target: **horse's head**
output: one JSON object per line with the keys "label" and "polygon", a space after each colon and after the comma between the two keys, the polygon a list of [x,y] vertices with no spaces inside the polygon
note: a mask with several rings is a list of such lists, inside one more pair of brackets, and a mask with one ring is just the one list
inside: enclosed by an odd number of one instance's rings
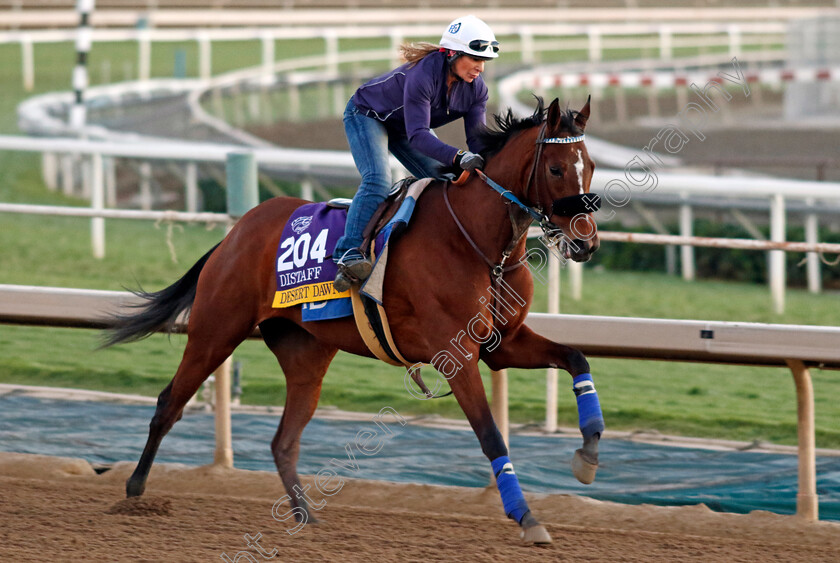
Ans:
{"label": "horse's head", "polygon": [[545,119],[537,129],[534,137],[535,149],[532,166],[523,196],[547,217],[553,227],[562,232],[551,238],[565,257],[578,262],[587,262],[600,245],[595,222],[591,216],[592,212],[597,211],[600,201],[597,195],[589,193],[590,186],[595,166],[584,143],[584,130],[590,114],[589,100],[579,112],[560,109],[559,99],[554,99],[547,110]]}
{"label": "horse's head", "polygon": [[526,222],[536,219],[546,233],[545,243],[558,248],[564,257],[579,262],[587,262],[599,246],[596,224],[590,215],[600,207],[600,197],[589,193],[594,167],[584,142],[584,131],[590,112],[589,100],[581,111],[561,110],[558,99],[554,100],[546,112],[541,98],[537,98],[538,105],[533,115],[517,119],[510,108],[505,114],[495,115],[496,128],[485,128],[479,132],[479,137],[485,147],[483,154],[487,160],[486,174],[479,172],[481,179],[511,202],[517,204],[520,218]]}

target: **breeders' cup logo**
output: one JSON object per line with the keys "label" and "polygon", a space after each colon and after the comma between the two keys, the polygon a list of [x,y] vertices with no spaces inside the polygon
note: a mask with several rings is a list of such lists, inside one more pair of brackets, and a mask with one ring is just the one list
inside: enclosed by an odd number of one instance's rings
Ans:
{"label": "breeders' cup logo", "polygon": [[460,29],[461,25],[461,22],[457,22],[459,23],[453,24],[449,27],[448,32],[451,34],[457,34]]}
{"label": "breeders' cup logo", "polygon": [[294,232],[300,234],[308,229],[312,221],[312,216],[303,216],[305,217],[300,217],[294,220],[291,225]]}

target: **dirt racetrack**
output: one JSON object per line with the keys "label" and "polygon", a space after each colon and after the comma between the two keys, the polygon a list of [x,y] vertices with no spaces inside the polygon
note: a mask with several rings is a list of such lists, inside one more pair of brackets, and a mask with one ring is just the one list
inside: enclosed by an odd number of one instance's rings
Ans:
{"label": "dirt racetrack", "polygon": [[[285,494],[276,474],[205,467],[155,465],[144,497],[125,502],[123,484],[134,465],[122,462],[100,476],[84,460],[6,453],[0,453],[0,561],[218,561],[224,552],[233,561],[238,552],[248,550],[243,535],[255,536],[267,555],[277,547],[276,561],[698,561],[840,561],[840,523],[805,523],[793,517],[760,512],[743,515],[714,513],[704,506],[680,507],[627,506],[565,495],[528,495],[531,507],[547,527],[555,542],[547,548],[526,547],[519,543],[517,527],[503,517],[497,490],[346,480],[344,487],[325,501],[318,526],[307,526],[292,536],[285,532],[292,524],[272,519],[272,505]],[[250,548],[251,557],[260,562],[265,558]],[[253,561],[243,555],[237,563]]]}

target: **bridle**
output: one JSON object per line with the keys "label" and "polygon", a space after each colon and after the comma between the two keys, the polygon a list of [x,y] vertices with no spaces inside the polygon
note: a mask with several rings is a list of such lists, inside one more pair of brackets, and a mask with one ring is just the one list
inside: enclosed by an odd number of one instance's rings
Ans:
{"label": "bridle", "polygon": [[[476,172],[481,179],[504,198],[515,204],[525,213],[538,223],[546,236],[553,237],[560,228],[549,220],[552,215],[567,216],[573,216],[583,213],[591,213],[597,211],[600,207],[600,195],[593,193],[578,194],[554,200],[552,204],[551,214],[547,214],[541,206],[529,205],[518,198],[511,191],[506,189],[491,179],[482,171],[477,169]],[[525,187],[523,199],[528,202],[528,196],[535,181],[535,177],[545,144],[571,144],[584,141],[585,134],[569,137],[544,137],[547,122],[543,122],[535,142],[536,148],[533,163]]]}
{"label": "bridle", "polygon": [[[546,214],[541,206],[528,205],[511,192],[491,179],[481,169],[476,169],[476,175],[505,199],[514,204],[531,218],[526,222],[518,221],[511,208],[509,216],[513,229],[512,239],[502,254],[501,262],[496,264],[483,253],[469,235],[454,212],[448,198],[448,182],[444,187],[443,196],[450,214],[463,235],[473,248],[491,268],[491,276],[499,281],[504,273],[524,265],[520,263],[505,267],[505,263],[527,231],[531,221],[536,221],[546,236],[550,239],[554,238],[560,228],[549,220],[552,215],[570,216],[597,211],[600,207],[600,196],[593,193],[576,194],[552,201],[552,214]],[[536,148],[533,164],[528,177],[523,198],[527,201],[545,144],[569,144],[581,142],[586,138],[584,134],[572,137],[544,137],[548,121],[543,121],[536,140]]]}

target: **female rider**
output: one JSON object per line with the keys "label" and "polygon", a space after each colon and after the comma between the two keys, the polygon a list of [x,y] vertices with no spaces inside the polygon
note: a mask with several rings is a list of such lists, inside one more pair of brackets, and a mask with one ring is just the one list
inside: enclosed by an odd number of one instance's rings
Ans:
{"label": "female rider", "polygon": [[[485,61],[498,57],[499,44],[489,26],[477,17],[470,15],[454,20],[443,34],[439,46],[426,43],[403,45],[400,51],[407,63],[366,83],[357,90],[347,105],[344,115],[345,130],[351,151],[362,180],[348,213],[344,236],[338,241],[332,257],[340,268],[334,283],[336,291],[343,292],[370,276],[372,263],[360,250],[363,230],[379,205],[386,197],[391,185],[391,172],[388,159],[389,150],[415,178],[437,177],[440,165],[455,165],[464,170],[473,170],[484,165],[476,133],[478,128],[484,125],[488,90],[481,77]],[[460,150],[440,141],[430,129],[463,118],[468,151]]]}

